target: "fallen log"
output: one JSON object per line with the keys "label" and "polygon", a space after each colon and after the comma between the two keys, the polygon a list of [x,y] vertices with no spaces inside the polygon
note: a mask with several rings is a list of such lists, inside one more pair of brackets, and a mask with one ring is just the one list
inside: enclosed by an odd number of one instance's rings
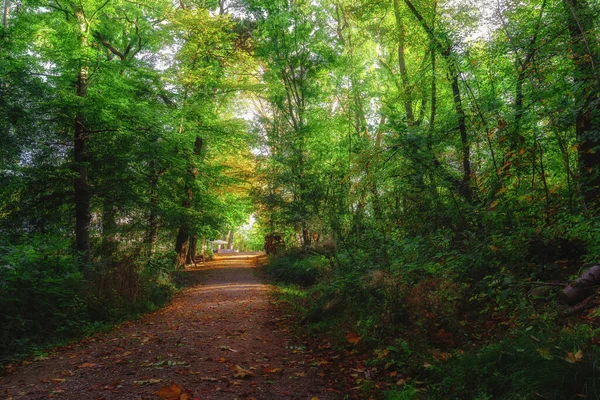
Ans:
{"label": "fallen log", "polygon": [[561,301],[568,305],[572,305],[576,304],[592,294],[593,294],[600,284],[600,265],[594,265],[588,269],[575,280],[565,287],[565,289],[561,292],[560,297]]}
{"label": "fallen log", "polygon": [[597,302],[592,301],[596,298],[596,292],[590,296],[577,305],[569,308],[560,313],[560,317],[569,317],[577,314],[587,310],[596,306]]}

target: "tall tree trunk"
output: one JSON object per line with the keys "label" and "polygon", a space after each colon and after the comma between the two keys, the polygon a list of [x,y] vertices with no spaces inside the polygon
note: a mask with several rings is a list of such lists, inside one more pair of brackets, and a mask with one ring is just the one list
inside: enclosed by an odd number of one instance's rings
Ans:
{"label": "tall tree trunk", "polygon": [[398,64],[404,90],[403,99],[408,126],[414,126],[414,116],[412,104],[412,91],[406,65],[405,56],[405,38],[406,36],[405,29],[400,11],[399,0],[394,0],[394,10],[396,29],[398,44],[397,52],[398,54]]}
{"label": "tall tree trunk", "polygon": [[158,237],[158,220],[157,216],[158,204],[158,190],[159,174],[155,170],[155,165],[154,161],[150,161],[150,168],[151,172],[149,192],[150,206],[148,217],[148,229],[146,235],[147,258],[150,259],[154,253],[155,247]]}
{"label": "tall tree trunk", "polygon": [[576,136],[579,143],[578,150],[580,168],[580,182],[585,202],[589,205],[600,201],[600,136],[597,132],[599,127],[600,97],[600,73],[598,66],[597,39],[594,34],[594,17],[589,3],[585,0],[564,0],[568,22],[568,26],[571,37],[571,48],[572,58],[575,65],[574,81],[578,91],[576,101]]}
{"label": "tall tree trunk", "polygon": [[[90,228],[91,217],[90,210],[90,191],[87,174],[87,164],[89,161],[89,157],[86,147],[89,135],[88,129],[86,126],[85,114],[81,109],[76,112],[74,131],[74,171],[76,175],[74,182],[75,218],[75,227],[76,249],[81,255],[83,263],[89,263],[91,259]],[[76,82],[76,96],[82,99],[87,97],[88,79],[88,64],[86,59],[81,60]],[[79,27],[80,43],[81,49],[84,53],[88,47],[89,27],[82,10],[77,10],[75,13]]]}
{"label": "tall tree trunk", "polygon": [[461,94],[459,84],[459,74],[457,68],[450,72],[451,76],[453,97],[458,126],[458,130],[461,138],[462,150],[463,178],[461,184],[461,192],[467,201],[472,202],[471,174],[472,175],[470,160],[470,147],[466,125],[466,117],[462,103]]}
{"label": "tall tree trunk", "polygon": [[189,264],[195,264],[196,251],[197,247],[197,236],[193,235],[192,234],[189,238],[188,248],[187,252],[186,263]]}
{"label": "tall tree trunk", "polygon": [[446,40],[442,41],[435,33],[433,29],[433,25],[429,25],[414,5],[411,0],[404,0],[404,2],[421,25],[437,49],[445,59],[448,70],[448,77],[451,83],[455,112],[457,119],[457,128],[460,137],[462,148],[462,154],[463,176],[459,189],[462,196],[470,203],[472,202],[472,187],[471,183],[472,177],[472,173],[470,159],[470,146],[467,129],[466,120],[466,115],[462,103],[462,98],[459,84],[460,72],[456,53],[452,48],[452,44]]}
{"label": "tall tree trunk", "polygon": [[[185,265],[187,254],[187,247],[190,234],[190,223],[186,219],[186,217],[182,217],[182,221],[177,236],[175,250],[177,254],[177,264],[181,266]],[[196,178],[198,172],[192,162],[189,166],[189,180],[187,179],[184,187],[185,195],[186,196],[182,204],[184,208],[188,209],[192,206],[193,196],[192,184]],[[202,154],[203,143],[203,139],[199,137],[196,137],[194,145],[194,155],[199,156]],[[180,132],[182,132],[182,127],[180,127]]]}
{"label": "tall tree trunk", "polygon": [[188,241],[189,235],[189,229],[185,226],[181,226],[178,231],[178,236],[177,234],[175,249],[177,256],[176,262],[179,267],[185,266],[186,262]]}
{"label": "tall tree trunk", "polygon": [[230,230],[229,233],[227,241],[228,241],[228,248],[229,250],[233,250],[233,244],[234,234],[233,230]]}
{"label": "tall tree trunk", "polygon": [[7,28],[8,26],[8,19],[10,12],[10,0],[4,0],[3,5],[3,24],[4,28]]}

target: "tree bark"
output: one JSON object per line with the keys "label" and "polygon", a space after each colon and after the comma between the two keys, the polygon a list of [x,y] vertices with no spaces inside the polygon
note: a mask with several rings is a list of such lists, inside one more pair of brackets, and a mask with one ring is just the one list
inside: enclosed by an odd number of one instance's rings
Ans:
{"label": "tree bark", "polygon": [[404,106],[407,120],[407,124],[409,127],[414,125],[414,116],[412,104],[412,91],[406,65],[405,54],[405,39],[406,35],[400,12],[399,0],[394,0],[394,11],[398,44],[397,50],[398,56],[398,62],[400,74],[404,90],[403,97]]}
{"label": "tree bark", "polygon": [[561,292],[560,297],[563,302],[568,305],[572,305],[579,302],[596,291],[600,283],[600,265],[594,265],[584,272],[583,274],[570,284]]}
{"label": "tree bark", "polygon": [[600,109],[599,103],[600,77],[598,66],[597,40],[593,34],[594,28],[592,11],[589,3],[585,0],[564,0],[566,15],[568,15],[568,26],[571,38],[571,48],[572,58],[575,65],[574,82],[578,90],[576,101],[577,106],[575,125],[577,139],[579,143],[578,150],[580,177],[580,182],[584,199],[588,205],[599,201],[600,191],[600,135],[596,132],[599,126],[598,116]]}
{"label": "tree bark", "polygon": [[455,112],[457,119],[457,129],[459,133],[462,147],[462,156],[463,176],[461,184],[459,189],[462,196],[471,204],[473,198],[471,181],[472,179],[472,173],[470,159],[470,146],[467,129],[466,120],[466,115],[462,103],[462,98],[459,83],[460,71],[455,52],[452,49],[452,44],[447,41],[442,42],[435,34],[433,27],[428,24],[421,14],[410,0],[404,0],[404,2],[421,25],[442,56],[443,56],[447,64],[449,79],[451,83]]}
{"label": "tree bark", "polygon": [[159,174],[155,170],[155,165],[154,161],[151,161],[150,166],[151,171],[149,192],[150,206],[148,217],[148,229],[146,235],[147,257],[149,260],[154,253],[154,248],[158,238],[158,220],[157,216],[158,204],[158,190]]}
{"label": "tree bark", "polygon": [[192,234],[189,238],[188,248],[187,252],[186,263],[189,264],[195,264],[196,251],[197,245],[197,236],[193,235]]}
{"label": "tree bark", "polygon": [[[86,146],[89,136],[89,132],[86,126],[85,113],[80,109],[76,112],[74,131],[74,171],[76,175],[74,182],[75,218],[75,228],[76,250],[81,254],[82,262],[88,264],[91,260],[90,227],[91,218],[90,209],[90,191],[87,173],[87,164],[89,161],[89,157]],[[87,98],[88,78],[89,68],[87,64],[87,60],[83,59],[81,62],[77,76],[76,83],[76,96],[82,99]],[[80,42],[81,50],[84,51],[88,48],[89,27],[84,14],[82,10],[77,10],[75,13],[79,27]]]}
{"label": "tree bark", "polygon": [[180,226],[176,240],[175,250],[177,255],[176,261],[178,266],[181,267],[185,266],[186,262],[188,241],[189,235],[189,229],[185,226]]}
{"label": "tree bark", "polygon": [[[177,254],[177,264],[181,266],[185,265],[187,257],[187,248],[190,235],[190,223],[186,219],[186,217],[182,217],[182,221],[177,236],[175,250]],[[193,163],[190,163],[189,168],[189,174],[190,180],[186,180],[184,187],[185,195],[186,196],[182,203],[183,208],[189,209],[192,205],[193,197],[193,190],[191,184],[196,179],[197,171]],[[194,143],[194,155],[199,156],[202,154],[203,144],[203,139],[197,136]],[[180,132],[182,132],[182,128],[180,128]]]}
{"label": "tree bark", "polygon": [[10,12],[10,0],[4,0],[3,5],[3,24],[4,28],[7,28],[8,26],[8,19]]}
{"label": "tree bark", "polygon": [[234,234],[233,230],[230,230],[229,233],[227,241],[228,241],[228,248],[229,250],[233,250],[233,244]]}

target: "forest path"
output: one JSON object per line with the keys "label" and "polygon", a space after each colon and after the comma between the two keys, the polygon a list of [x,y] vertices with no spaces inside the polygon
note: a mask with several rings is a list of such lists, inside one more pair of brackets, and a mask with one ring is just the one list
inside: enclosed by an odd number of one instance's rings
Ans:
{"label": "forest path", "polygon": [[[223,255],[185,273],[195,284],[175,297],[170,305],[138,320],[126,323],[111,332],[86,339],[77,344],[58,350],[45,359],[38,359],[24,366],[13,374],[0,379],[0,398],[18,399],[160,399],[158,391],[175,383],[174,392],[181,388],[192,396],[182,395],[171,398],[196,399],[332,399],[339,397],[327,386],[325,376],[312,353],[296,343],[279,323],[280,316],[270,302],[269,293],[273,288],[261,282],[255,273],[256,255]],[[248,371],[254,375],[240,380]],[[162,398],[167,398],[168,391],[163,389]]]}

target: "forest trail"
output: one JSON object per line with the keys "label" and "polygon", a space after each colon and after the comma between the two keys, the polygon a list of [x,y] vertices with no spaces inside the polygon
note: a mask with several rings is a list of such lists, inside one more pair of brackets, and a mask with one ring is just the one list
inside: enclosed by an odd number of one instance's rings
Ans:
{"label": "forest trail", "polygon": [[195,284],[176,296],[170,305],[135,321],[129,322],[106,334],[101,334],[27,363],[12,374],[0,379],[0,398],[17,399],[155,399],[168,398],[169,392],[166,388],[174,384],[171,392],[183,389],[183,394],[169,398],[178,399],[332,399],[339,397],[328,386],[325,376],[312,353],[297,343],[279,324],[280,317],[269,299],[270,286],[263,283],[255,275],[256,255],[224,255],[186,272]]}

